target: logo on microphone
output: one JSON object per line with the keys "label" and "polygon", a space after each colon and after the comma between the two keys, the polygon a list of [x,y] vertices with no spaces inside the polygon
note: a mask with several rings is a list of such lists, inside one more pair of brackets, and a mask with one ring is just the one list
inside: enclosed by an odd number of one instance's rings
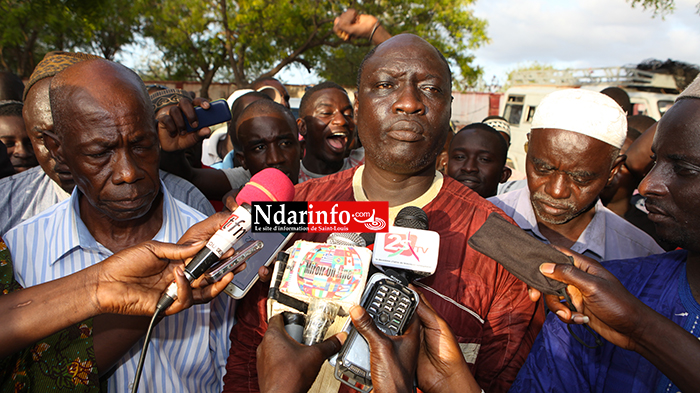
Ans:
{"label": "logo on microphone", "polygon": [[440,237],[438,233],[433,231],[402,227],[389,226],[388,232],[376,236],[373,250],[372,263],[378,266],[409,270],[424,276],[434,273],[436,268],[440,246]]}
{"label": "logo on microphone", "polygon": [[412,233],[403,234],[395,233],[388,233],[384,235],[384,250],[389,253],[388,257],[394,257],[398,255],[410,257],[414,257],[418,261],[420,261],[419,254],[424,254],[428,251],[427,247],[422,247],[417,245],[418,241],[418,237]]}
{"label": "logo on microphone", "polygon": [[317,201],[309,202],[252,202],[252,232],[324,232],[328,233],[343,232],[386,232],[388,227],[388,202],[368,202],[346,201],[337,202]]}
{"label": "logo on microphone", "polygon": [[357,251],[351,247],[347,247],[321,244],[312,249],[305,255],[299,268],[297,281],[300,291],[309,297],[330,300],[341,300],[352,294],[361,282],[363,267],[361,258]]}

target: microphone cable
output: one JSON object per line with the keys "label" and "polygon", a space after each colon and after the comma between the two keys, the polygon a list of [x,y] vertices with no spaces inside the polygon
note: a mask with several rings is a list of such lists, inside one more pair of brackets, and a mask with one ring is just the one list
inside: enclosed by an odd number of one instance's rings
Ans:
{"label": "microphone cable", "polygon": [[131,393],[137,393],[140,380],[142,372],[144,366],[145,358],[150,341],[152,333],[152,331],[158,317],[164,309],[163,298],[157,305],[156,309],[153,315],[147,330],[144,343],[141,352],[136,372],[135,378],[132,385]]}

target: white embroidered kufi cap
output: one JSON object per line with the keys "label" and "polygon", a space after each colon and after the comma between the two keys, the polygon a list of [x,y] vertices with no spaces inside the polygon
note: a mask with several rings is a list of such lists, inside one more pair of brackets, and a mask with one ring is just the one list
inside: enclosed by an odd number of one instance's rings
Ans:
{"label": "white embroidered kufi cap", "polygon": [[593,91],[580,89],[566,89],[556,91],[545,96],[536,109],[531,128],[532,130],[545,128],[554,129],[559,129],[579,133],[600,140],[617,148],[621,148],[626,138],[627,130],[627,122],[626,115],[618,104],[611,98],[606,95]]}

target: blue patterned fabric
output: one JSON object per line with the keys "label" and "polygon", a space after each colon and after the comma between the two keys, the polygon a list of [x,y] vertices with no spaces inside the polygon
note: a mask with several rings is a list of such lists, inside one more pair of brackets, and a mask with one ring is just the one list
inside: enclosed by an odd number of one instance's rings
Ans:
{"label": "blue patterned fabric", "polygon": [[[509,392],[594,392],[598,393],[637,392],[679,392],[678,388],[647,360],[637,353],[616,346],[601,338],[604,345],[595,349],[586,348],[575,340],[567,330],[566,325],[550,313],[525,363]],[[693,297],[686,276],[687,251],[679,250],[671,252],[642,258],[606,262],[604,266],[617,277],[628,290],[650,307],[684,328],[696,337],[700,336],[700,307]],[[581,326],[573,326],[574,332],[589,345],[594,345],[594,337]]]}

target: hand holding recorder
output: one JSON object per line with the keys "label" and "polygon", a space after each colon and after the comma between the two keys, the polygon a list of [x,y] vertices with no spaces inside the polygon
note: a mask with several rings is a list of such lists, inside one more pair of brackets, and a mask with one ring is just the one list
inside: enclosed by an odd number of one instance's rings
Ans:
{"label": "hand holding recorder", "polygon": [[201,249],[204,240],[209,238],[226,219],[227,215],[217,214],[191,227],[180,240],[178,245],[153,241],[145,242],[121,251],[99,263],[62,278],[0,296],[0,308],[4,310],[1,314],[4,321],[0,326],[0,358],[7,356],[70,325],[101,314],[152,315],[162,293],[174,280],[178,285],[178,301],[165,311],[168,316],[183,310],[195,303],[206,302],[220,294],[234,275],[229,274],[220,281],[212,284],[198,280],[191,287],[182,273],[186,260],[192,257]]}
{"label": "hand holding recorder", "polygon": [[191,101],[187,99],[181,99],[177,105],[173,105],[162,108],[156,115],[159,138],[163,150],[167,152],[180,151],[193,146],[202,139],[208,137],[211,133],[209,126],[227,122],[231,120],[230,108],[225,100],[208,101],[198,97]]}

